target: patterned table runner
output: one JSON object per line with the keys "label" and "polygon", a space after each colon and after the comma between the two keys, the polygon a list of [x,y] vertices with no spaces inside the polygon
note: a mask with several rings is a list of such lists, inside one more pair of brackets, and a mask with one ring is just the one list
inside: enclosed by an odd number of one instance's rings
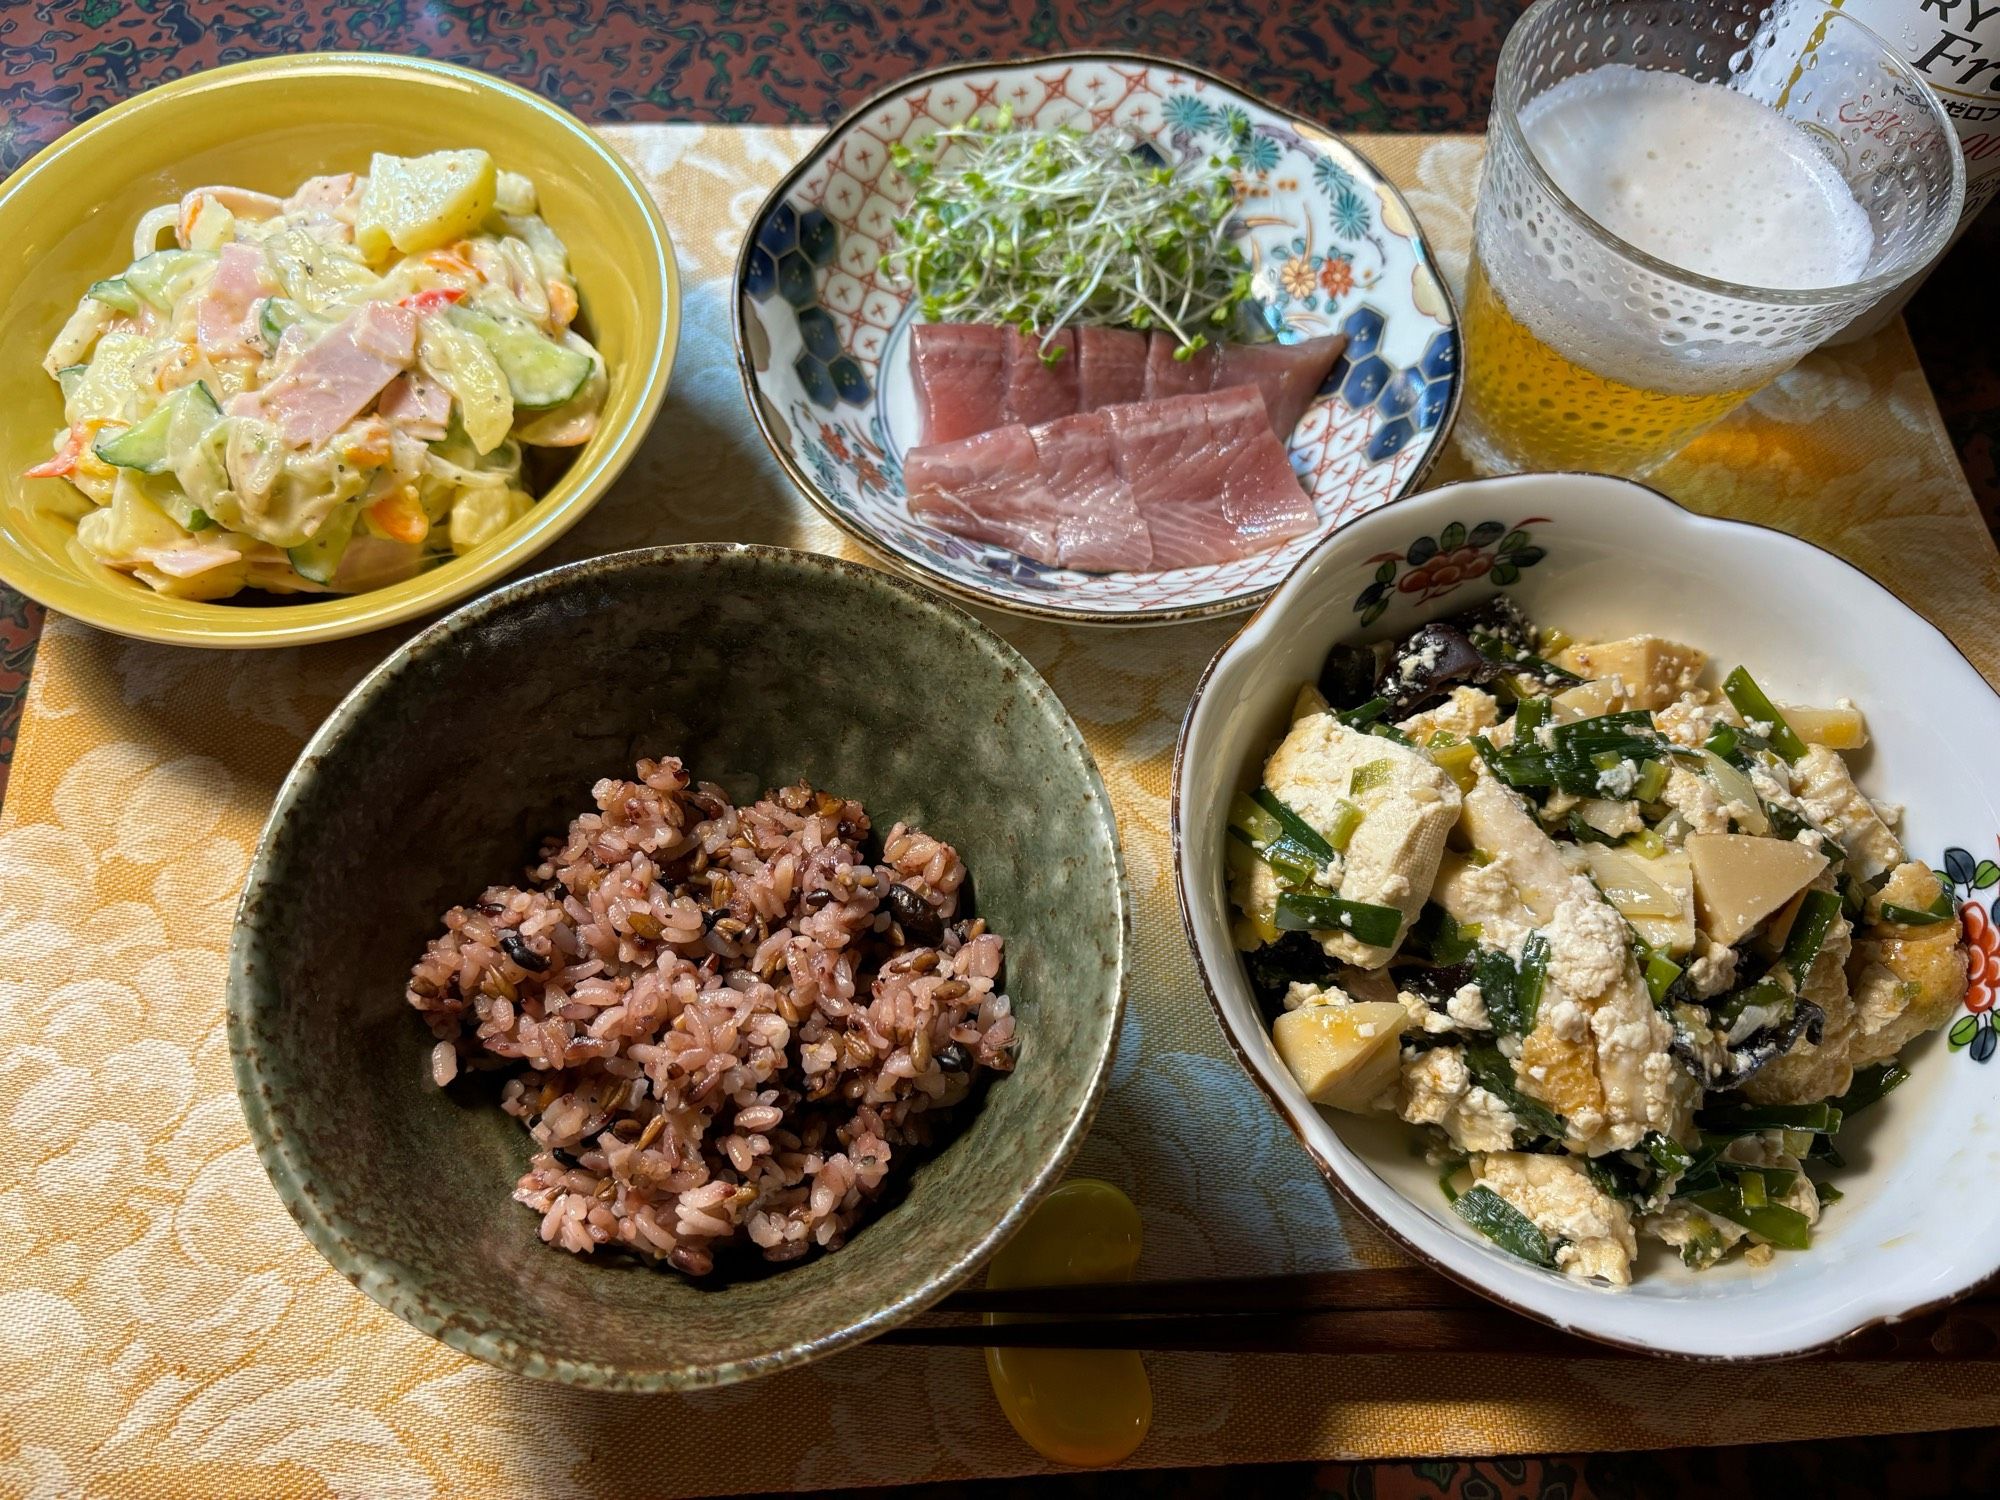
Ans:
{"label": "patterned table runner", "polygon": [[[1027,1473],[1046,1467],[1005,1426],[975,1351],[865,1349],[751,1385],[694,1397],[598,1396],[543,1386],[486,1368],[416,1334],[355,1291],[310,1250],[263,1177],[233,1098],[222,1017],[224,958],[233,903],[270,798],[305,736],[395,636],[298,651],[226,655],[139,645],[52,619],[36,670],[0,834],[0,1258],[0,1493],[514,1495],[680,1494]],[[1095,633],[988,618],[1044,671],[1084,728],[1118,809],[1138,915],[1130,1006],[1109,1096],[1076,1170],[1121,1182],[1142,1207],[1146,1276],[1236,1275],[1396,1263],[1399,1254],[1336,1201],[1227,1052],[1195,979],[1172,899],[1165,807],[1172,742],[1192,683],[1231,625]],[[1736,1370],[1596,1361],[1187,1355],[1148,1358],[1158,1414],[1135,1466],[1734,1443],[1987,1424],[2000,1419],[1994,1365],[1794,1367]],[[1688,505],[1779,525],[1839,550],[1917,605],[2000,682],[2000,569],[1900,324],[1864,345],[1811,359],[1672,466],[1658,483]],[[663,203],[686,277],[685,327],[668,406],[631,473],[583,524],[535,566],[652,542],[741,539],[861,556],[790,489],[753,431],[730,350],[726,286],[743,226],[769,186],[817,136],[811,129],[641,126],[606,129]],[[1480,144],[1458,138],[1379,137],[1359,143],[1406,191],[1452,280],[1463,275]]]}

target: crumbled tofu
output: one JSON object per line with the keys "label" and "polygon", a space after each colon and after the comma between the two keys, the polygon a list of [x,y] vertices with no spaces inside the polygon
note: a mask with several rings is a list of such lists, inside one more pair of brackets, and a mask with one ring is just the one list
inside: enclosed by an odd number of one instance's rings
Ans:
{"label": "crumbled tofu", "polygon": [[1717,942],[1705,935],[1699,935],[1695,952],[1683,970],[1694,993],[1698,998],[1707,999],[1727,992],[1734,986],[1737,957],[1735,948]]}
{"label": "crumbled tofu", "polygon": [[[1298,720],[1265,766],[1265,780],[1275,794],[1316,829],[1331,830],[1343,802],[1360,806],[1364,815],[1347,844],[1334,890],[1344,900],[1395,907],[1402,912],[1404,932],[1417,914],[1435,878],[1449,830],[1458,817],[1462,799],[1456,783],[1425,754],[1389,740],[1357,731],[1322,713]],[[1316,933],[1328,955],[1364,968],[1381,967],[1394,954],[1395,945],[1367,945],[1346,932]],[[1380,783],[1358,794],[1351,789],[1354,771],[1377,762],[1388,762],[1388,774]]]}
{"label": "crumbled tofu", "polygon": [[1398,1112],[1407,1122],[1442,1126],[1472,1086],[1471,1076],[1460,1050],[1454,1047],[1438,1047],[1419,1052],[1405,1052],[1402,1065],[1402,1099]]}
{"label": "crumbled tofu", "polygon": [[1693,833],[1727,833],[1730,827],[1730,814],[1711,781],[1677,764],[1670,768],[1668,780],[1661,799],[1679,813]]}
{"label": "crumbled tofu", "polygon": [[1446,702],[1403,719],[1398,727],[1421,745],[1429,734],[1441,731],[1448,732],[1464,740],[1493,728],[1499,721],[1497,701],[1492,694],[1475,687],[1461,685],[1454,688]]}
{"label": "crumbled tofu", "polygon": [[1631,960],[1625,920],[1585,881],[1575,881],[1545,930],[1550,952],[1548,976],[1551,983],[1567,995],[1591,1000],[1605,993],[1622,977]]}
{"label": "crumbled tofu", "polygon": [[1840,754],[1823,746],[1809,744],[1806,755],[1792,766],[1793,788],[1809,820],[1837,840],[1849,858],[1851,873],[1864,880],[1905,861],[1904,851],[1881,812],[1860,792]]}
{"label": "crumbled tofu", "polygon": [[1510,1150],[1519,1124],[1502,1099],[1475,1083],[1458,1047],[1439,1047],[1422,1052],[1404,1054],[1397,1111],[1406,1122],[1439,1126],[1458,1148],[1469,1151]]}
{"label": "crumbled tofu", "polygon": [[1447,1015],[1460,1029],[1470,1031],[1491,1031],[1492,1025],[1482,992],[1476,983],[1468,983],[1455,992],[1446,1005]]}
{"label": "crumbled tofu", "polygon": [[1288,988],[1283,1003],[1286,1010],[1293,1010],[1312,1005],[1344,1005],[1353,1003],[1353,999],[1336,984],[1322,985],[1304,981],[1294,981]]}
{"label": "crumbled tofu", "polygon": [[1542,1016],[1551,1034],[1559,1040],[1567,1042],[1580,1042],[1590,1036],[1590,1013],[1575,1000],[1566,996],[1561,996],[1547,1006]]}
{"label": "crumbled tofu", "polygon": [[1442,860],[1432,896],[1460,925],[1478,924],[1485,944],[1516,952],[1536,921],[1534,912],[1527,907],[1508,875],[1505,856],[1494,857],[1485,864],[1476,864],[1449,850]]}
{"label": "crumbled tofu", "polygon": [[1732,705],[1725,699],[1712,699],[1706,691],[1698,689],[1686,693],[1654,714],[1655,724],[1668,739],[1687,748],[1700,748],[1719,725],[1740,725],[1741,721]]}
{"label": "crumbled tofu", "polygon": [[1630,796],[1638,780],[1639,768],[1629,757],[1620,760],[1614,765],[1599,771],[1596,781],[1597,789],[1608,797],[1622,799]]}
{"label": "crumbled tofu", "polygon": [[1490,857],[1491,866],[1501,869],[1523,903],[1541,924],[1552,918],[1558,903],[1576,880],[1558,849],[1513,792],[1496,779],[1483,762],[1477,762],[1474,785],[1464,793],[1461,826],[1467,842]]}
{"label": "crumbled tofu", "polygon": [[1555,1246],[1556,1264],[1570,1276],[1627,1286],[1638,1247],[1628,1208],[1596,1186],[1576,1159],[1560,1156],[1499,1152],[1472,1160],[1474,1186],[1486,1186],[1530,1219]]}
{"label": "crumbled tofu", "polygon": [[1434,1008],[1425,997],[1411,991],[1399,991],[1396,998],[1406,1013],[1413,1028],[1429,1034],[1443,1034],[1456,1029],[1453,1019],[1449,1015]]}

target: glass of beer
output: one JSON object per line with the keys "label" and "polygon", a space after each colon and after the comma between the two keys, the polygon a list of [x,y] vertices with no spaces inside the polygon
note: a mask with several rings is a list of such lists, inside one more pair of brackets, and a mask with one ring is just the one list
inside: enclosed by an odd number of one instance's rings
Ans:
{"label": "glass of beer", "polygon": [[1463,309],[1467,383],[1457,436],[1479,470],[1589,470],[1644,475],[1925,265],[1953,230],[1964,196],[1964,169],[1948,117],[1909,65],[1869,29],[1822,3],[1622,3],[1618,0],[1537,0],[1511,32],[1500,60]]}

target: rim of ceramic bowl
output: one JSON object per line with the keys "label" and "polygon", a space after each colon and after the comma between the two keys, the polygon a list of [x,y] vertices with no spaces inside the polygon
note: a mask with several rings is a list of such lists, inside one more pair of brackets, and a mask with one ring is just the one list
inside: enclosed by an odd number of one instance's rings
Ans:
{"label": "rim of ceramic bowl", "polygon": [[[1743,1354],[1708,1353],[1666,1348],[1580,1326],[1521,1302],[1449,1263],[1424,1244],[1391,1224],[1346,1179],[1346,1172],[1315,1147],[1302,1120],[1261,1071],[1234,1030],[1203,953],[1186,860],[1183,811],[1184,763],[1196,712],[1220,668],[1240,649],[1267,609],[1286,601],[1289,588],[1328,550],[1342,544],[1346,531],[1369,518],[1363,515],[1343,524],[1300,560],[1267,600],[1215,653],[1197,681],[1176,739],[1168,807],[1169,838],[1177,907],[1205,997],[1235,1059],[1268,1100],[1328,1185],[1366,1220],[1420,1264],[1471,1292],[1533,1321],[1587,1341],[1660,1360],[1699,1364],[1758,1364],[1779,1362],[1823,1353],[1873,1329],[1939,1311],[1967,1297],[1999,1266],[1991,1267],[1952,1293],[1901,1309],[1873,1313],[1840,1332],[1787,1349]],[[1634,505],[1656,502],[1696,526],[1761,531],[1823,555],[1852,574],[1855,582],[1929,630],[2000,703],[2000,694],[1952,639],[1861,568],[1824,547],[1766,523],[1703,513],[1640,481],[1591,471],[1562,470],[1464,479],[1424,493],[1425,501],[1508,480],[1557,478],[1608,481],[1621,487]]]}
{"label": "rim of ceramic bowl", "polygon": [[[745,323],[744,288],[755,234],[747,228],[731,276],[731,320],[736,361],[746,400],[761,437],[791,481],[822,515],[897,571],[965,604],[1056,623],[1117,627],[1165,625],[1232,616],[1259,608],[1284,580],[1204,605],[1148,607],[1123,614],[1054,603],[1037,604],[976,588],[926,560],[905,556],[835,504],[773,431],[759,387]],[[1378,190],[1386,192],[1408,218],[1414,240],[1444,302],[1454,340],[1463,347],[1456,296],[1436,271],[1437,259],[1419,220],[1399,187],[1345,136],[1294,112],[1248,94],[1242,86],[1204,68],[1140,51],[1088,49],[1014,59],[958,62],[910,74],[874,92],[841,117],[799,162],[789,169],[749,217],[756,226],[784,200],[830,144],[881,105],[928,81],[964,73],[1094,62],[1132,63],[1178,72],[1224,90],[1281,119],[1307,140],[1334,142],[1360,162]],[[1455,377],[1431,445],[1392,498],[1373,510],[1385,509],[1416,493],[1442,456],[1459,413],[1465,381]]]}
{"label": "rim of ceramic bowl", "polygon": [[[1106,1094],[1127,1000],[1134,921],[1132,896],[1113,806],[1093,754],[1061,698],[1019,650],[958,607],[907,580],[856,562],[793,549],[748,543],[688,543],[629,550],[561,565],[494,590],[450,613],[400,646],[359,681],[313,734],[282,783],[256,845],[234,917],[226,993],[227,1033],[238,1100],[260,1160],[286,1208],[317,1251],[363,1293],[400,1319],[452,1348],[512,1372],[581,1388],[649,1393],[714,1387],[800,1365],[872,1338],[920,1313],[973,1273],[1010,1237],[1071,1164]],[[889,588],[1013,671],[1055,710],[1066,748],[1078,761],[1110,844],[1119,916],[1110,1010],[1102,1047],[1069,1120],[1021,1195],[948,1263],[931,1269],[913,1289],[820,1340],[784,1342],[764,1353],[710,1364],[692,1361],[637,1370],[585,1361],[547,1358],[517,1339],[467,1331],[398,1285],[394,1267],[353,1239],[314,1197],[276,1119],[277,1107],[249,1045],[249,1016],[254,1007],[246,971],[257,894],[269,879],[274,838],[317,763],[363,713],[379,688],[449,640],[484,628],[491,616],[528,598],[562,591],[580,578],[697,564],[741,558],[765,568],[815,570],[861,586]]]}
{"label": "rim of ceramic bowl", "polygon": [[0,551],[0,579],[47,606],[102,630],[159,643],[224,650],[275,648],[347,638],[439,612],[525,563],[583,519],[627,467],[659,414],[669,383],[681,329],[681,286],[676,254],[660,208],[630,166],[593,130],[569,111],[533,92],[480,70],[426,58],[331,50],[254,59],[194,73],[151,88],[79,124],[39,151],[0,187],[0,215],[16,193],[43,174],[62,169],[69,152],[87,136],[212,92],[225,94],[243,82],[285,77],[353,74],[412,75],[504,97],[561,129],[576,148],[610,171],[639,210],[661,278],[662,315],[657,333],[627,360],[620,379],[640,393],[634,410],[603,451],[587,461],[580,455],[559,482],[575,481],[576,493],[553,508],[539,498],[523,529],[504,545],[472,558],[454,558],[424,574],[381,588],[308,603],[259,606],[204,604],[221,619],[254,616],[255,627],[218,636],[209,625],[175,620],[120,623],[98,607],[109,594],[105,585],[74,570],[56,570],[46,578],[20,576]]}

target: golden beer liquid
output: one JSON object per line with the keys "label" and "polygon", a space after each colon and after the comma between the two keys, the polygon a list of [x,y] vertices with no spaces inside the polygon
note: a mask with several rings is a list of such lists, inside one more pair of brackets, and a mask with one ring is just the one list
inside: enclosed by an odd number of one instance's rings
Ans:
{"label": "golden beer liquid", "polygon": [[1540,339],[1512,315],[1493,288],[1475,246],[1470,265],[1462,322],[1467,359],[1466,413],[1472,447],[1519,470],[1591,470],[1622,474],[1640,473],[1674,453],[1700,431],[1751,395],[1758,386],[1707,394],[1661,392],[1621,383],[1577,364]]}

